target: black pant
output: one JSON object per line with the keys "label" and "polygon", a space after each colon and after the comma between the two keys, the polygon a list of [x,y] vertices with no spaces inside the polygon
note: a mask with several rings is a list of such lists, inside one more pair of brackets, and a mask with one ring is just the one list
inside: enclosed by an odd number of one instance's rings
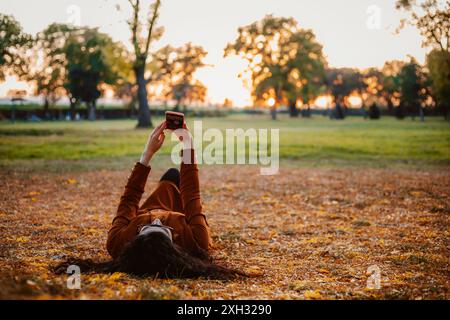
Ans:
{"label": "black pant", "polygon": [[174,168],[170,168],[163,174],[160,180],[161,181],[166,180],[174,182],[178,188],[180,185],[180,173],[178,169]]}

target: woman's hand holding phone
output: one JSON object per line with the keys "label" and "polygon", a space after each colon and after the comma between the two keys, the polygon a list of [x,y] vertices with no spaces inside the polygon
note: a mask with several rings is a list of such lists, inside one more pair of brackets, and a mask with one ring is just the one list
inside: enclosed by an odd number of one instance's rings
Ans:
{"label": "woman's hand holding phone", "polygon": [[152,157],[161,147],[165,139],[164,129],[166,129],[166,121],[163,121],[155,128],[149,136],[148,140],[141,156],[140,163],[146,166],[148,166]]}

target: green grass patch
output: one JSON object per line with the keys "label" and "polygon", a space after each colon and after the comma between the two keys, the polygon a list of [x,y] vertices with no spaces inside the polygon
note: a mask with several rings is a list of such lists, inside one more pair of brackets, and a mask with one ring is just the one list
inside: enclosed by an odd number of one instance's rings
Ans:
{"label": "green grass patch", "polygon": [[[450,165],[450,123],[438,118],[429,118],[423,123],[407,119],[400,121],[393,118],[384,118],[377,121],[373,121],[349,117],[341,122],[318,116],[308,119],[291,119],[286,116],[280,116],[278,121],[272,121],[266,116],[235,115],[227,117],[197,119],[203,121],[203,129],[216,128],[224,132],[228,128],[280,129],[280,157],[283,163],[291,162],[312,165],[332,164],[343,165],[387,165],[397,163],[407,165]],[[23,164],[68,161],[74,163],[81,163],[86,160],[92,163],[99,159],[105,159],[117,164],[130,159],[138,159],[150,130],[135,129],[136,120],[112,120],[92,122],[85,121],[77,122],[62,121],[29,123],[25,122],[12,123],[4,121],[0,123],[0,166],[12,166],[19,163]],[[169,138],[160,152],[161,156],[169,156],[175,143]],[[190,118],[188,122],[192,130],[194,119]],[[156,124],[162,118],[154,118]],[[247,150],[236,150],[241,153]],[[205,141],[204,146],[210,143]]]}

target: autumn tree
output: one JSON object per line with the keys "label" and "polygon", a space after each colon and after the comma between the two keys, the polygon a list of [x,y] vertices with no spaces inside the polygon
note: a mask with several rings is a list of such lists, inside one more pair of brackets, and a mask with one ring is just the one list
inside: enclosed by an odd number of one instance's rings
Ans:
{"label": "autumn tree", "polygon": [[136,107],[138,103],[137,98],[137,87],[134,80],[134,76],[131,63],[130,63],[119,69],[121,74],[117,82],[113,85],[114,93],[115,97],[124,101],[126,105],[126,107],[130,110],[131,116],[134,116],[138,108]]}
{"label": "autumn tree", "polygon": [[203,61],[207,53],[202,47],[189,43],[177,48],[168,45],[162,48],[153,54],[150,66],[152,73],[150,78],[152,82],[163,85],[163,94],[165,98],[175,100],[175,110],[179,110],[182,104],[185,108],[187,103],[191,103],[197,101],[204,101],[206,97],[206,87],[198,80],[194,78],[195,71],[207,65]]}
{"label": "autumn tree", "polygon": [[[429,71],[429,77],[431,88],[431,93],[436,103],[442,110],[447,119],[449,104],[449,92],[448,94],[450,68],[449,55],[450,46],[449,42],[450,32],[450,1],[446,0],[428,0],[419,2],[415,0],[397,0],[396,7],[409,13],[409,18],[403,20],[403,24],[406,22],[417,27],[424,39],[423,46],[430,47],[433,49],[427,56],[427,67]],[[411,65],[411,75],[415,73]]]}
{"label": "autumn tree", "polygon": [[100,84],[108,84],[112,85],[117,81],[120,76],[121,60],[127,54],[122,46],[114,41],[107,35],[98,31],[96,28],[82,28],[71,34],[66,43],[64,49],[65,56],[67,60],[66,69],[67,77],[65,87],[70,95],[72,106],[78,102],[85,102],[88,108],[88,116],[89,120],[95,120],[96,101],[101,95]]}
{"label": "autumn tree", "polygon": [[288,81],[288,76],[285,70],[280,66],[275,64],[270,66],[268,75],[263,79],[257,82],[253,79],[253,83],[254,89],[253,94],[256,101],[267,101],[270,97],[274,101],[271,107],[271,111],[272,119],[275,120],[276,118],[276,110],[278,107],[280,105],[288,99],[293,101],[294,84]]}
{"label": "autumn tree", "polygon": [[418,28],[419,31],[424,38],[423,45],[427,47],[431,47],[443,51],[449,52],[450,22],[450,1],[446,0],[427,0],[423,1],[411,0],[397,0],[396,5],[397,8],[406,11],[409,15],[408,19],[402,19],[402,25],[408,23]]}
{"label": "autumn tree", "polygon": [[238,36],[234,43],[229,43],[225,50],[225,57],[235,53],[247,61],[248,65],[246,72],[250,73],[254,100],[267,100],[271,97],[275,102],[271,109],[272,119],[276,119],[276,108],[283,103],[289,104],[292,117],[297,114],[296,108],[297,100],[300,99],[307,104],[317,95],[320,87],[323,83],[324,68],[326,64],[322,51],[322,47],[316,40],[312,31],[299,28],[296,20],[292,18],[275,17],[269,14],[261,20],[238,29]]}
{"label": "autumn tree", "polygon": [[344,110],[345,106],[345,98],[349,96],[350,94],[355,93],[362,95],[363,91],[366,89],[367,85],[364,80],[364,75],[356,69],[346,68],[336,68],[332,69],[328,69],[326,72],[326,82],[329,94],[330,94],[334,97],[335,105],[335,118],[339,119],[343,119],[345,115]]}
{"label": "autumn tree", "polygon": [[64,48],[67,40],[76,29],[70,25],[53,23],[36,35],[32,50],[32,54],[28,56],[29,66],[29,70],[21,77],[34,85],[36,95],[42,95],[44,98],[44,114],[47,119],[49,116],[49,107],[54,105],[62,97],[66,94],[64,86],[66,74],[66,65],[67,61],[65,55]]}
{"label": "autumn tree", "polygon": [[381,88],[380,94],[382,98],[385,102],[387,106],[388,113],[393,115],[395,106],[399,104],[400,98],[400,72],[406,62],[395,60],[393,61],[387,61],[384,65],[381,70],[381,74],[380,78]]}
{"label": "autumn tree", "polygon": [[382,72],[377,68],[369,68],[362,71],[363,81],[364,85],[362,90],[356,90],[361,96],[364,105],[368,105],[374,103],[374,102],[378,104],[380,99],[380,94],[382,90]]}
{"label": "autumn tree", "polygon": [[222,107],[225,108],[229,108],[233,107],[234,103],[233,102],[230,98],[225,98],[222,104]]}
{"label": "autumn tree", "polygon": [[32,38],[29,34],[24,33],[20,24],[14,17],[0,13],[0,80],[4,80],[5,76],[9,72],[17,74],[25,74],[27,71],[27,64],[22,59],[22,50],[27,50],[32,44]]}
{"label": "autumn tree", "polygon": [[450,115],[450,52],[446,51],[438,50],[433,50],[427,55],[426,64],[428,71],[428,76],[431,82],[430,84],[431,88],[431,93],[437,105],[441,110],[444,115],[445,119],[449,119]]}
{"label": "autumn tree", "polygon": [[297,100],[300,99],[304,107],[308,109],[313,101],[319,96],[322,91],[325,80],[325,68],[327,63],[322,52],[322,46],[316,41],[313,33],[309,30],[300,30],[291,36],[289,45],[293,48],[286,48],[288,53],[290,49],[296,52],[295,56],[289,61],[288,66],[289,72],[288,77],[288,81],[293,84],[292,90],[288,92],[288,97],[290,116],[297,116],[297,107],[296,109]]}
{"label": "autumn tree", "polygon": [[142,23],[140,20],[140,15],[141,9],[140,0],[129,0],[133,13],[133,15],[129,22],[131,33],[131,40],[134,51],[133,70],[135,75],[135,79],[137,87],[137,96],[139,105],[138,114],[138,128],[144,128],[152,126],[151,116],[148,101],[147,85],[152,79],[147,75],[146,70],[149,54],[150,45],[152,41],[160,38],[164,29],[156,27],[161,1],[157,0],[151,5],[149,17],[147,23]]}
{"label": "autumn tree", "polygon": [[399,75],[400,79],[400,99],[402,107],[411,115],[414,120],[414,116],[420,116],[423,121],[423,110],[422,105],[424,101],[427,94],[426,83],[426,78],[420,66],[416,61],[412,58],[410,62],[405,64],[402,68]]}

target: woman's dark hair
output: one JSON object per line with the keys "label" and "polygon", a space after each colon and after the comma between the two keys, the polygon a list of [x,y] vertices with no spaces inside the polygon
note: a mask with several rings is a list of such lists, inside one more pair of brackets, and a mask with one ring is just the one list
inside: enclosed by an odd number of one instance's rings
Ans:
{"label": "woman's dark hair", "polygon": [[225,267],[215,264],[205,252],[194,256],[185,252],[178,246],[172,243],[167,236],[156,232],[138,236],[132,241],[126,245],[118,257],[112,261],[106,262],[94,262],[90,259],[82,260],[84,259],[71,258],[53,268],[53,271],[58,274],[65,273],[69,265],[75,265],[79,266],[82,272],[92,272],[105,273],[122,272],[141,277],[180,278],[189,278],[204,277],[216,279],[228,279],[236,277],[238,275],[249,276],[243,272]]}

